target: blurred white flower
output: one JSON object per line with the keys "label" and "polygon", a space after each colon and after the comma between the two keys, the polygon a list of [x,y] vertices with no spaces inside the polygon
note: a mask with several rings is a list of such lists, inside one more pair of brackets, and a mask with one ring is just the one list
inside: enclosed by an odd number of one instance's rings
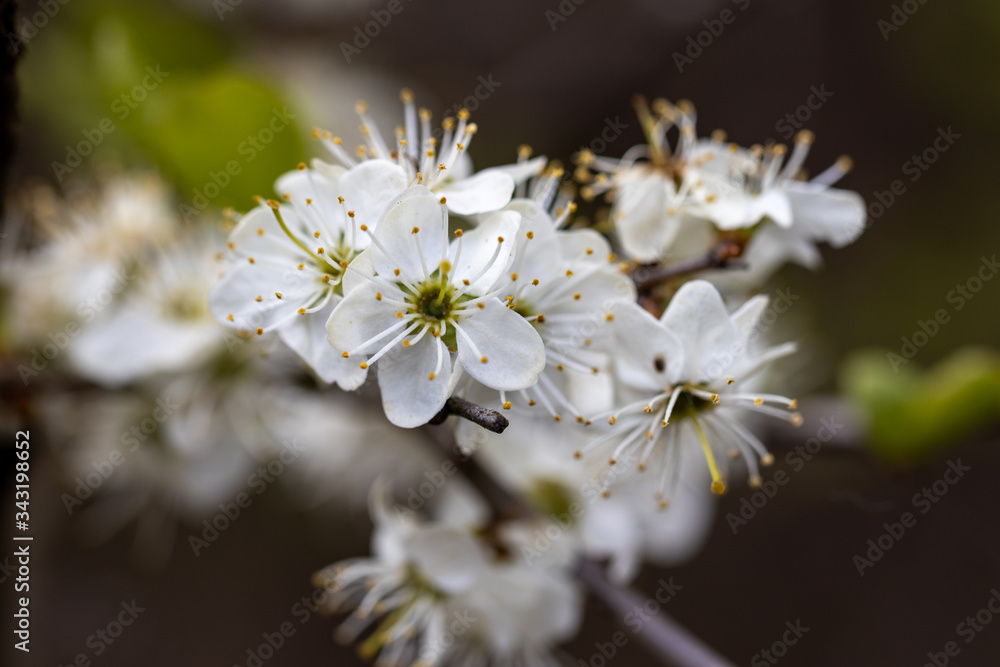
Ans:
{"label": "blurred white flower", "polygon": [[[363,369],[380,360],[379,383],[385,413],[391,422],[402,427],[417,427],[433,417],[451,395],[462,369],[482,384],[500,390],[519,390],[534,384],[545,363],[543,343],[531,325],[500,301],[501,291],[491,288],[510,265],[520,216],[509,211],[448,242],[448,214],[443,201],[422,185],[409,188],[392,203],[372,234],[373,246],[351,264],[344,280],[345,298],[334,310],[327,324],[330,344],[346,359],[369,354],[359,365]],[[457,351],[457,366],[453,367],[451,352]]]}
{"label": "blurred white flower", "polygon": [[202,234],[186,243],[162,250],[146,264],[136,267],[130,277],[131,286],[117,302],[96,315],[93,321],[85,325],[69,349],[69,357],[76,372],[105,386],[120,386],[149,375],[197,369],[223,350],[226,332],[212,319],[208,310],[208,292],[220,269],[217,259],[208,250],[214,237]]}

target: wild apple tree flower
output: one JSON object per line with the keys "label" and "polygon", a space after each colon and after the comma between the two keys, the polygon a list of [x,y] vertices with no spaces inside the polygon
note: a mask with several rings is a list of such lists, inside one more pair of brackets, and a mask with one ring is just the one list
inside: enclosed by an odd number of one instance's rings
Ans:
{"label": "wild apple tree flower", "polygon": [[327,324],[330,345],[345,359],[364,368],[379,361],[379,383],[384,411],[391,422],[401,427],[414,427],[426,423],[443,407],[463,371],[485,386],[507,392],[533,386],[545,364],[544,346],[536,330],[501,299],[502,291],[492,287],[510,265],[521,215],[509,210],[466,233],[456,229],[454,241],[448,242],[448,213],[445,200],[421,185],[410,187],[391,204],[373,232],[362,224],[360,230],[371,236],[371,247],[350,264],[344,280],[344,298],[333,311]]}
{"label": "wild apple tree flower", "polygon": [[[714,146],[717,153],[727,156],[728,165],[723,180],[717,181],[727,192],[711,210],[718,218],[725,218],[732,227],[746,227],[762,223],[751,235],[743,256],[748,271],[733,271],[731,277],[751,285],[760,285],[788,260],[811,269],[817,268],[822,261],[816,245],[825,242],[838,249],[854,242],[863,231],[866,215],[864,200],[858,193],[830,187],[851,170],[850,158],[841,157],[830,167],[809,181],[801,180],[802,169],[814,139],[812,132],[802,131],[796,135],[794,149],[785,161],[785,146],[754,147],[749,150],[732,150],[720,145]],[[713,274],[713,281],[727,278]]]}
{"label": "wild apple tree flower", "polygon": [[716,288],[706,281],[694,280],[679,288],[659,321],[638,306],[621,311],[617,319],[621,343],[616,372],[625,405],[610,411],[607,431],[584,446],[576,455],[613,446],[609,459],[610,466],[629,465],[644,471],[655,453],[661,461],[656,496],[662,505],[667,503],[678,474],[677,458],[684,447],[700,447],[711,473],[713,493],[724,493],[726,486],[716,460],[717,453],[742,455],[746,459],[752,487],[760,483],[757,457],[767,466],[774,460],[761,442],[739,420],[747,410],[802,424],[795,400],[784,396],[744,391],[748,381],[772,362],[796,350],[792,343],[775,346],[756,354],[749,346],[751,335],[767,304],[767,297],[755,296],[730,316]]}
{"label": "wild apple tree flower", "polygon": [[384,160],[372,160],[348,169],[316,161],[312,168],[300,163],[298,170],[287,173],[276,182],[276,190],[283,194],[283,204],[268,199],[243,216],[229,237],[228,248],[234,265],[212,291],[210,305],[215,317],[225,325],[260,335],[276,329],[283,342],[308,364],[324,382],[335,382],[344,390],[356,389],[365,380],[366,372],[355,362],[349,362],[327,344],[326,322],[343,295],[342,283],[347,265],[371,243],[368,235],[361,228],[373,229],[389,202],[406,188],[406,181],[393,164]]}
{"label": "wild apple tree flower", "polygon": [[[501,274],[491,289],[502,294],[508,306],[534,326],[544,344],[546,365],[536,384],[513,394],[525,405],[537,406],[559,421],[566,412],[581,422],[585,419],[582,411],[566,394],[562,375],[575,373],[596,374],[605,363],[595,342],[619,302],[635,300],[635,286],[615,262],[606,239],[593,229],[561,230],[575,206],[568,204],[549,214],[562,170],[557,170],[532,182],[534,196],[529,199],[515,199],[500,212],[480,217],[488,225],[490,217],[515,212],[521,216],[514,256],[508,271]],[[500,391],[500,404],[505,409],[512,409],[505,391]]]}
{"label": "wild apple tree flower", "polygon": [[463,109],[458,112],[458,119],[446,118],[439,133],[431,130],[432,113],[426,109],[416,110],[412,92],[405,89],[400,93],[404,106],[404,124],[396,128],[395,140],[387,141],[370,115],[367,104],[359,102],[356,108],[362,122],[361,131],[366,144],[358,147],[353,157],[344,147],[343,140],[326,131],[315,130],[313,136],[320,139],[338,163],[345,167],[351,167],[373,159],[389,161],[396,165],[397,175],[409,185],[422,184],[438,195],[446,198],[448,209],[455,214],[470,215],[498,210],[509,202],[517,185],[540,172],[545,165],[545,157],[529,158],[530,150],[521,149],[517,164],[491,168],[474,173],[467,149],[478,129],[477,124],[469,122],[469,112]]}

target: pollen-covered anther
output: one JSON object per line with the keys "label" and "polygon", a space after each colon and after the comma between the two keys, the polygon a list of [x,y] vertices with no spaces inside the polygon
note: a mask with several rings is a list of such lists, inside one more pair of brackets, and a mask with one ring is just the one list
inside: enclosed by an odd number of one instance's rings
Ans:
{"label": "pollen-covered anther", "polygon": [[497,239],[498,243],[503,243],[504,241],[504,237],[500,236],[499,235]]}
{"label": "pollen-covered anther", "polygon": [[227,315],[227,320],[232,322],[233,320],[234,322],[234,315],[231,313]]}
{"label": "pollen-covered anther", "polygon": [[331,279],[331,276],[328,274],[324,274],[322,279],[324,283],[329,283]]}
{"label": "pollen-covered anther", "polygon": [[262,335],[263,333],[263,329],[259,327],[258,327],[256,331],[257,335]]}
{"label": "pollen-covered anther", "polygon": [[418,228],[420,227],[414,226],[411,231],[411,234],[415,234],[419,233],[420,229]]}
{"label": "pollen-covered anther", "polygon": [[255,297],[255,301],[260,302],[264,299],[263,298],[262,295],[257,295],[259,296]]}
{"label": "pollen-covered anther", "polygon": [[554,416],[554,421],[559,422],[561,422],[562,418],[561,415],[557,414],[555,415]]}
{"label": "pollen-covered anther", "polygon": [[436,374],[432,372],[428,374],[428,380],[432,380],[431,381],[435,379],[436,375]]}
{"label": "pollen-covered anther", "polygon": [[611,466],[613,466],[617,464],[617,459],[613,457],[611,457],[610,459],[609,457],[608,464]]}
{"label": "pollen-covered anther", "polygon": [[604,498],[608,498],[612,495],[609,489],[603,489],[601,493],[602,497]]}
{"label": "pollen-covered anther", "polygon": [[570,277],[574,275],[572,270],[566,270],[565,276]]}
{"label": "pollen-covered anther", "polygon": [[457,229],[454,231],[454,235],[457,237],[461,237],[463,234],[463,230],[461,229]]}
{"label": "pollen-covered anther", "polygon": [[795,398],[788,404],[788,408],[793,410],[798,408],[798,402]]}
{"label": "pollen-covered anther", "polygon": [[637,471],[639,472],[643,472],[646,470],[647,466],[645,462],[640,461],[637,465]]}
{"label": "pollen-covered anther", "polygon": [[614,315],[611,313],[607,313],[605,317],[606,321],[610,321],[609,322],[614,320]]}
{"label": "pollen-covered anther", "polygon": [[753,402],[755,406],[759,406],[763,405],[764,402],[762,398],[758,397],[756,398],[755,398]]}
{"label": "pollen-covered anther", "polygon": [[255,264],[255,259],[252,257],[248,257],[248,262],[251,264]]}
{"label": "pollen-covered anther", "polygon": [[768,467],[774,464],[774,460],[773,455],[769,453],[765,453],[760,460],[762,466]]}
{"label": "pollen-covered anther", "polygon": [[264,235],[264,231],[262,228],[258,228],[257,230],[257,234],[260,236],[262,236]]}
{"label": "pollen-covered anther", "polygon": [[651,405],[648,404],[643,407],[643,412],[647,414],[652,414],[653,410]]}
{"label": "pollen-covered anther", "polygon": [[722,495],[726,491],[726,487],[725,483],[720,480],[712,481],[711,489],[714,494],[718,495]]}
{"label": "pollen-covered anther", "polygon": [[321,232],[319,231],[314,231],[314,234],[313,234],[315,238],[319,238],[321,236]]}
{"label": "pollen-covered anther", "polygon": [[509,401],[507,401],[503,403],[503,409],[508,410],[510,410],[513,404]]}
{"label": "pollen-covered anther", "polygon": [[380,292],[376,292],[376,294],[375,296],[376,300],[380,301],[382,300],[382,296]]}
{"label": "pollen-covered anther", "polygon": [[613,415],[609,416],[607,420],[610,425],[615,425],[617,422],[617,417]]}
{"label": "pollen-covered anther", "polygon": [[395,268],[393,271],[393,272],[395,276],[399,276],[400,274],[400,270],[399,268]]}
{"label": "pollen-covered anther", "polygon": [[407,348],[411,346],[411,344],[409,340],[403,340],[402,345]]}
{"label": "pollen-covered anther", "polygon": [[752,475],[749,479],[748,483],[751,488],[760,488],[763,482],[762,478],[758,475]]}
{"label": "pollen-covered anther", "polygon": [[342,205],[345,201],[345,198],[341,196],[338,196],[338,203]]}
{"label": "pollen-covered anther", "polygon": [[578,292],[573,294],[573,299],[576,300],[580,300],[581,298],[581,293]]}
{"label": "pollen-covered anther", "polygon": [[303,307],[298,309],[298,314],[302,315],[306,314],[306,309]]}
{"label": "pollen-covered anther", "polygon": [[573,455],[574,459],[578,459],[576,460],[582,459],[583,454],[580,450],[576,450]]}
{"label": "pollen-covered anther", "polygon": [[540,324],[541,324],[545,323],[546,319],[544,314],[539,313],[535,318],[535,321]]}
{"label": "pollen-covered anther", "polygon": [[281,299],[282,299],[282,293],[278,292],[275,292],[275,294],[276,298]]}
{"label": "pollen-covered anther", "polygon": [[366,369],[368,368],[368,364],[365,362],[363,362],[358,366],[362,369]]}
{"label": "pollen-covered anther", "polygon": [[532,280],[531,283],[533,286],[537,286],[539,284],[539,280],[536,278]]}
{"label": "pollen-covered anther", "polygon": [[343,357],[341,358],[349,358],[349,353],[346,351],[344,351],[341,356]]}
{"label": "pollen-covered anther", "polygon": [[486,356],[482,356],[480,360],[482,364],[483,363],[488,363],[488,357]]}
{"label": "pollen-covered anther", "polygon": [[318,247],[317,250],[317,254],[322,255],[325,253],[325,249],[322,247]]}
{"label": "pollen-covered anther", "polygon": [[516,273],[512,273],[511,275],[510,273],[510,278],[512,281],[516,281],[518,277],[518,274]]}
{"label": "pollen-covered anther", "polygon": [[793,426],[798,427],[802,426],[804,420],[801,414],[797,413],[793,413],[790,418],[790,422]]}
{"label": "pollen-covered anther", "polygon": [[711,394],[710,398],[714,405],[715,404],[719,404],[720,402],[720,398],[718,394]]}
{"label": "pollen-covered anther", "polygon": [[732,377],[728,377],[727,380],[727,384],[730,385],[735,383],[735,379]]}
{"label": "pollen-covered anther", "polygon": [[365,232],[368,230],[368,226],[364,224],[361,224],[359,227],[360,230],[364,232]]}
{"label": "pollen-covered anther", "polygon": [[349,264],[346,260],[342,260],[339,262],[339,266],[344,269],[348,269],[347,268]]}

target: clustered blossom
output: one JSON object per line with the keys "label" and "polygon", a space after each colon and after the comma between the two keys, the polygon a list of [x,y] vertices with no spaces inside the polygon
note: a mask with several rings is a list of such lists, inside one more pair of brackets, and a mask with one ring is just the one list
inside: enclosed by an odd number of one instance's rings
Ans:
{"label": "clustered blossom", "polygon": [[[285,478],[307,502],[368,497],[374,526],[373,556],[336,563],[315,574],[330,612],[351,612],[336,634],[378,665],[561,664],[558,644],[571,638],[580,624],[581,599],[572,573],[582,557],[603,560],[614,583],[627,583],[645,562],[673,565],[691,557],[709,535],[715,500],[744,469],[749,486],[761,484],[760,468],[773,462],[752,413],[801,425],[796,399],[766,390],[773,364],[796,350],[795,343],[772,343],[759,336],[768,298],[752,293],[789,260],[814,269],[819,263],[818,242],[842,248],[864,228],[865,208],[858,194],[830,187],[851,167],[845,157],[809,181],[802,174],[813,136],[803,130],[789,149],[781,145],[740,147],[720,132],[699,139],[690,103],[636,102],[646,141],[614,159],[583,152],[573,173],[585,202],[603,195],[611,205],[609,221],[577,218],[576,188],[560,165],[519,146],[514,164],[475,171],[468,150],[479,129],[464,110],[432,129],[432,115],[403,90],[403,122],[390,134],[380,131],[360,102],[362,144],[352,151],[329,131],[312,132],[330,158],[303,163],[277,178],[274,198],[257,198],[248,213],[231,213],[228,240],[185,230],[166,205],[166,188],[154,179],[122,179],[86,205],[54,204],[51,192],[34,198],[30,213],[56,231],[40,251],[15,258],[0,275],[14,313],[33,303],[33,319],[14,317],[16,345],[35,354],[77,311],[72,344],[56,364],[105,389],[129,388],[130,395],[105,393],[78,402],[80,414],[101,414],[100,424],[66,436],[69,477],[87,473],[85,462],[108,450],[110,433],[135,434],[134,465],[108,483],[105,491],[127,501],[110,522],[115,530],[134,517],[140,534],[169,554],[166,515],[196,525],[259,464],[299,457],[309,460]],[[430,425],[451,432],[457,445],[531,511],[519,516],[492,516],[478,491],[448,480],[421,446]],[[737,265],[689,263],[725,245]],[[445,480],[399,504],[408,481]],[[19,368],[26,384],[45,370],[47,362]],[[188,537],[196,553],[210,545],[198,527]],[[295,368],[307,368],[320,390],[307,390]],[[105,496],[91,509],[104,516],[117,507]],[[382,409],[360,389],[377,382]],[[87,295],[105,292],[110,298],[85,309]],[[144,418],[170,407],[169,423]],[[639,275],[658,272],[670,278],[651,284]],[[67,510],[88,498],[78,488]]]}

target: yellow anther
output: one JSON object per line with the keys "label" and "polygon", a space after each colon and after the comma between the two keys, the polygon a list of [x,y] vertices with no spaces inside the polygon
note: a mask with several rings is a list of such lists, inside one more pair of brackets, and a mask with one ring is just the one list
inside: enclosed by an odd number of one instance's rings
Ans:
{"label": "yellow anther", "polygon": [[256,331],[257,335],[262,335],[263,333],[263,329],[258,327]]}

